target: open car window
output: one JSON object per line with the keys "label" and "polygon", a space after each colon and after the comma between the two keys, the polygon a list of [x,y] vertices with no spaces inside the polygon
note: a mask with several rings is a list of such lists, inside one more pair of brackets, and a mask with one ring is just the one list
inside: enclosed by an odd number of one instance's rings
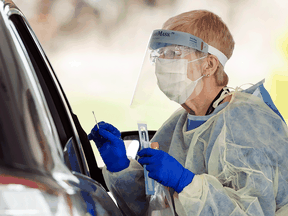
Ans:
{"label": "open car window", "polygon": [[21,16],[17,14],[10,15],[10,24],[13,31],[20,43],[26,53],[26,58],[30,60],[44,95],[57,130],[58,135],[60,139],[62,152],[71,139],[74,141],[69,143],[72,144],[78,165],[79,170],[81,173],[91,177],[100,183],[107,189],[101,170],[98,167],[90,143],[87,138],[87,135],[82,128],[78,120],[77,116],[73,114],[68,101],[60,84],[44,52],[33,31]]}

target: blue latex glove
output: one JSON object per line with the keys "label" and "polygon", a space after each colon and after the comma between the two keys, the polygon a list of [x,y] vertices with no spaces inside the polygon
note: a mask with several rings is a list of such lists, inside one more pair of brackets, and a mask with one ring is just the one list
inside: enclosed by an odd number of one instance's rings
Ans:
{"label": "blue latex glove", "polygon": [[98,124],[99,128],[99,130],[96,124],[88,136],[88,139],[94,141],[108,170],[111,172],[118,172],[125,169],[129,166],[130,162],[128,158],[127,158],[125,146],[123,141],[121,138],[121,134],[119,130],[112,125],[104,122],[101,122]]}
{"label": "blue latex glove", "polygon": [[165,186],[173,188],[179,194],[186,186],[192,182],[194,175],[192,172],[185,168],[174,158],[167,153],[161,150],[157,150],[149,148],[147,148],[142,150],[138,154],[141,158],[137,161],[142,165],[146,164],[146,168],[149,172],[148,176],[153,179]]}
{"label": "blue latex glove", "polygon": [[103,137],[99,134],[98,127],[99,125],[99,129],[101,130],[105,130],[108,131],[120,139],[121,139],[121,132],[116,128],[112,125],[103,121],[102,121],[98,123],[98,126],[96,124],[94,127],[91,131],[92,132],[88,135],[88,139],[94,141],[98,149],[99,149],[104,145],[102,144],[106,143],[107,139]]}

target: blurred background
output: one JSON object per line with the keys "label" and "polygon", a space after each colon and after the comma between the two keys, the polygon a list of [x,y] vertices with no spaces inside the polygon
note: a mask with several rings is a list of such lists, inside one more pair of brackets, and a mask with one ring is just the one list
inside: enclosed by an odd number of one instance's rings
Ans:
{"label": "blurred background", "polygon": [[274,102],[284,117],[288,122],[288,102],[287,98],[288,88],[288,20],[287,12],[288,0],[162,0],[31,0],[27,1],[19,0],[13,0],[23,12],[38,37],[66,93],[74,112],[78,117],[85,131],[89,133],[95,123],[92,111],[95,112],[97,120],[111,123],[122,131],[137,130],[137,121],[146,122],[149,129],[157,130],[162,124],[179,106],[165,98],[160,107],[156,107],[151,103],[134,110],[129,107],[151,32],[155,29],[159,29],[167,19],[180,13],[197,9],[204,9],[209,10],[219,15],[228,26],[234,38],[236,44],[232,57],[225,66],[225,70],[229,77],[229,86],[234,87],[247,83],[256,83],[265,78],[265,87],[270,93]]}

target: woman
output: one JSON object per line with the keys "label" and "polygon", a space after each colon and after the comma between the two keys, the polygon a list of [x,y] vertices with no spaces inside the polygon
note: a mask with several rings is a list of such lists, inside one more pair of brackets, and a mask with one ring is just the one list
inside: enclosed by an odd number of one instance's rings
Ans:
{"label": "woman", "polygon": [[[155,65],[155,72],[159,87],[167,97],[180,104],[183,108],[174,113],[162,126],[151,140],[159,143],[159,150],[145,149],[137,154],[142,157],[137,161],[126,158],[124,143],[120,138],[120,132],[111,125],[102,122],[99,131],[95,126],[88,138],[96,142],[106,166],[103,170],[104,178],[123,212],[128,215],[262,215],[288,214],[288,174],[287,170],[288,164],[287,156],[288,152],[288,131],[282,117],[274,105],[268,93],[260,82],[244,91],[237,89],[231,93],[226,87],[229,78],[224,71],[225,62],[231,57],[234,47],[233,38],[227,27],[218,16],[208,11],[200,10],[187,12],[171,18],[163,24],[163,29],[154,31],[149,44],[150,61]],[[144,183],[143,168],[140,164],[146,165],[150,177],[158,182],[155,196],[146,196]]]}

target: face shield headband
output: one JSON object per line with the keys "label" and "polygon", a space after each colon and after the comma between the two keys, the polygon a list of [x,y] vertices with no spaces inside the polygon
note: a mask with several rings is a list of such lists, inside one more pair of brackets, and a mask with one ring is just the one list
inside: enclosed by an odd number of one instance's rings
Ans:
{"label": "face shield headband", "polygon": [[149,49],[152,50],[157,50],[157,49],[173,45],[177,45],[189,47],[204,53],[209,53],[216,56],[223,67],[224,67],[228,59],[223,53],[214,47],[211,46],[206,43],[201,39],[191,34],[183,32],[178,31],[164,30],[154,30],[150,39],[149,45]]}

